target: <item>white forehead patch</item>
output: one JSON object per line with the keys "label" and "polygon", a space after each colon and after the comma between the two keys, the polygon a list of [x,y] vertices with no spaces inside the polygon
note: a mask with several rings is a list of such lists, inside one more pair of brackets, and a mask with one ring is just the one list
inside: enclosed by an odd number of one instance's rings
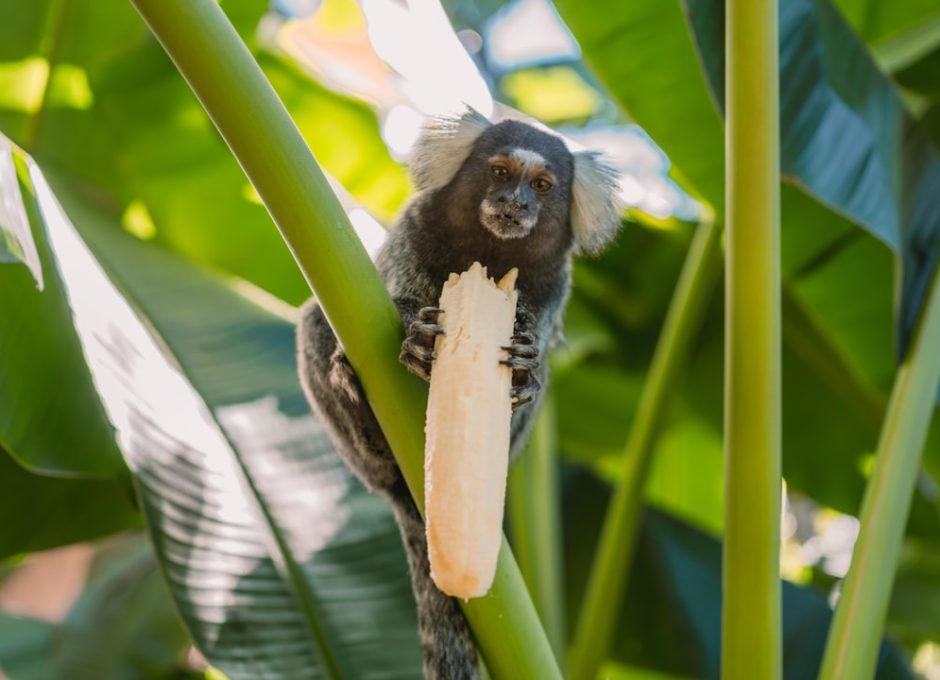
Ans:
{"label": "white forehead patch", "polygon": [[536,168],[544,168],[547,164],[545,158],[540,154],[529,149],[520,148],[516,148],[511,151],[509,155],[522,165],[525,170]]}

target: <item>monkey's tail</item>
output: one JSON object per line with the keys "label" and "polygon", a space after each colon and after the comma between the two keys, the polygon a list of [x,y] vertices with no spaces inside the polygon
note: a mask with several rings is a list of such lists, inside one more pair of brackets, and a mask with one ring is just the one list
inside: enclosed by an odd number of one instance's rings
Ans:
{"label": "monkey's tail", "polygon": [[475,680],[479,678],[476,650],[469,628],[456,600],[438,590],[431,578],[424,523],[407,488],[403,488],[390,497],[392,507],[401,532],[409,563],[417,606],[419,631],[424,654],[424,670],[426,680]]}

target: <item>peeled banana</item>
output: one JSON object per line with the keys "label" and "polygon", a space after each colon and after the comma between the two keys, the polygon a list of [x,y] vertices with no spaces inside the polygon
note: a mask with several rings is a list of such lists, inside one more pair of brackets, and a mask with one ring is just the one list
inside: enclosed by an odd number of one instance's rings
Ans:
{"label": "peeled banana", "polygon": [[452,274],[444,286],[439,305],[443,311],[438,320],[445,333],[436,339],[426,423],[425,480],[426,527],[432,580],[444,593],[466,599],[484,595],[492,585],[501,539],[510,441],[511,401],[511,368],[499,362],[508,355],[501,347],[509,345],[513,333],[517,295],[515,284],[518,272],[514,267],[497,283],[487,277],[486,269],[476,262],[464,274]]}

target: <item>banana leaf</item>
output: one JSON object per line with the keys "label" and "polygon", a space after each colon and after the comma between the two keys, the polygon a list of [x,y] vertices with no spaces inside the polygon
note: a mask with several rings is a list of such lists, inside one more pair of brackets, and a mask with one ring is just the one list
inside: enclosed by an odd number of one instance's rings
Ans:
{"label": "banana leaf", "polygon": [[[869,54],[830,4],[813,0],[781,1],[781,117],[783,169],[787,183],[782,194],[783,271],[786,285],[795,284],[807,265],[840,269],[831,262],[854,241],[853,224],[888,247],[902,263],[895,318],[898,347],[903,350],[940,248],[940,210],[930,198],[940,184],[940,164],[924,133],[910,119],[893,84],[877,70]],[[560,0],[559,9],[584,50],[586,59],[628,114],[647,130],[673,161],[680,180],[723,213],[723,135],[720,111],[723,92],[718,85],[724,50],[719,1],[695,0],[690,2],[582,3]],[[850,354],[876,346],[878,356],[893,354],[890,335],[856,334],[844,316],[829,320],[830,308],[820,295],[793,289]],[[892,294],[895,276],[878,274],[853,280],[856,289],[876,293],[867,310],[868,318],[882,318],[881,299]],[[873,380],[884,380],[881,364],[871,369]],[[838,274],[849,281],[850,273]]]}
{"label": "banana leaf", "polygon": [[[118,232],[104,197],[58,175],[55,193],[36,164],[30,164],[30,176],[41,226],[34,233],[51,254],[49,273],[62,282],[62,291],[46,290],[41,300],[14,301],[3,316],[15,316],[40,305],[62,305],[71,312],[71,324],[57,320],[60,334],[73,333],[93,378],[96,402],[113,425],[117,443],[133,475],[159,564],[192,639],[211,662],[232,678],[281,677],[411,678],[421,673],[414,607],[398,532],[383,502],[365,492],[335,455],[323,429],[308,410],[295,373],[293,323],[280,304],[244,282],[209,273],[163,249]],[[55,429],[49,436],[60,449],[69,445]]]}

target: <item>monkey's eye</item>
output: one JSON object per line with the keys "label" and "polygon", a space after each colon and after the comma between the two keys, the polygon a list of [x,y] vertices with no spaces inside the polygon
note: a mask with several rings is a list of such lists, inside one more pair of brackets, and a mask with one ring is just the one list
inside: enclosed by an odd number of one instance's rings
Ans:
{"label": "monkey's eye", "polygon": [[509,175],[509,170],[504,166],[496,164],[491,166],[491,171],[494,178],[501,181],[508,179]]}
{"label": "monkey's eye", "polygon": [[545,179],[540,177],[533,180],[530,185],[536,192],[541,193],[545,193],[552,189],[553,186],[552,183]]}

